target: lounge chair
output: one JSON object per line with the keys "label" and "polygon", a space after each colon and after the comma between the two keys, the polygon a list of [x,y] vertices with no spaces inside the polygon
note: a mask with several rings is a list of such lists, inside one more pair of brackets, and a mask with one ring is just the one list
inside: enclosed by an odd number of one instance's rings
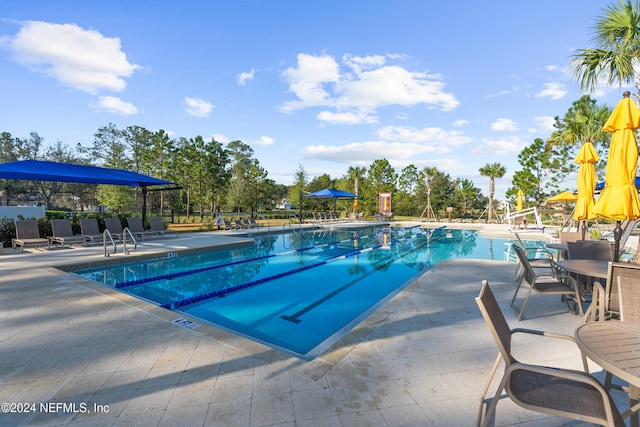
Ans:
{"label": "lounge chair", "polygon": [[583,316],[580,291],[574,278],[567,274],[561,274],[551,269],[551,274],[547,271],[541,271],[534,269],[527,258],[523,249],[514,244],[513,248],[524,270],[523,275],[524,280],[529,284],[529,290],[525,298],[519,311],[515,305],[515,300],[521,286],[521,282],[516,288],[511,303],[512,308],[518,313],[518,320],[521,320],[523,315],[529,298],[534,291],[541,294],[561,295],[569,310],[574,311],[569,302],[573,301],[576,306],[581,317]]}
{"label": "lounge chair", "polygon": [[[545,337],[562,339],[575,342],[571,336],[527,329],[510,329],[486,279],[476,301],[499,351],[488,381],[482,393],[478,421],[478,425],[486,426],[492,419],[503,391],[516,404],[529,410],[600,425],[615,426],[625,426],[625,422],[606,389],[598,380],[589,374],[586,359],[582,354],[582,360],[585,372],[521,363],[511,353],[513,333],[525,333]],[[502,379],[486,413],[485,408],[488,403],[486,395],[501,361],[506,365]]]}
{"label": "lounge chair", "polygon": [[256,219],[251,218],[249,219],[250,227],[253,228],[258,228],[261,226],[254,220]]}
{"label": "lounge chair", "polygon": [[107,229],[111,235],[113,239],[120,240],[120,241],[124,240],[124,231],[121,222],[119,218],[104,218],[105,225]]}
{"label": "lounge chair", "polygon": [[16,237],[13,241],[13,248],[16,249],[16,246],[20,246],[22,252],[25,245],[34,245],[38,247],[42,246],[46,244],[50,249],[50,239],[40,237],[37,221],[16,221],[15,225],[16,229]]}
{"label": "lounge chair", "polygon": [[154,216],[150,218],[151,231],[157,232],[160,236],[164,237],[168,234],[173,234],[177,239],[177,232],[172,230],[166,230],[162,217],[158,216]]}
{"label": "lounge chair", "polygon": [[80,221],[81,233],[85,240],[92,243],[95,242],[103,242],[104,238],[103,233],[100,233],[98,223],[96,218],[82,218],[78,221]]}
{"label": "lounge chair", "polygon": [[137,237],[143,238],[143,240],[147,237],[162,237],[162,234],[156,231],[150,230],[145,230],[142,221],[141,217],[128,217],[127,220],[129,230]]}
{"label": "lounge chair", "polygon": [[238,228],[235,224],[236,223],[232,224],[230,220],[226,220],[226,218],[223,222],[225,229],[230,230]]}
{"label": "lounge chair", "polygon": [[62,248],[67,244],[83,244],[85,247],[87,244],[87,240],[81,235],[74,235],[72,229],[70,220],[66,219],[51,219],[52,233],[53,235],[50,239],[51,243],[60,243]]}
{"label": "lounge chair", "polygon": [[241,219],[234,219],[235,227],[235,228],[240,229],[246,228],[244,224]]}

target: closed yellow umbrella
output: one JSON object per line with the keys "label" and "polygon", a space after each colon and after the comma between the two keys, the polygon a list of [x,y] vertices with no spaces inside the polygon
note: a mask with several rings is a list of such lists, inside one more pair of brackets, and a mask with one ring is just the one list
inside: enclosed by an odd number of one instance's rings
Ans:
{"label": "closed yellow umbrella", "polygon": [[520,189],[519,188],[517,195],[517,203],[516,210],[519,211],[523,210],[523,198],[524,194],[522,190]]}
{"label": "closed yellow umbrella", "polygon": [[574,219],[580,221],[592,220],[596,218],[593,208],[595,204],[594,196],[596,183],[596,176],[595,163],[600,159],[592,143],[587,142],[583,144],[574,161],[580,164],[578,175],[577,184],[578,191],[576,207],[574,213]]}
{"label": "closed yellow umbrella", "polygon": [[622,232],[619,221],[640,219],[640,201],[637,190],[634,185],[638,158],[637,137],[636,132],[640,125],[640,110],[636,104],[630,97],[630,92],[626,91],[602,129],[613,133],[609,149],[606,171],[605,185],[594,207],[595,214],[599,217],[615,220],[617,223],[614,235],[616,242],[616,261]]}

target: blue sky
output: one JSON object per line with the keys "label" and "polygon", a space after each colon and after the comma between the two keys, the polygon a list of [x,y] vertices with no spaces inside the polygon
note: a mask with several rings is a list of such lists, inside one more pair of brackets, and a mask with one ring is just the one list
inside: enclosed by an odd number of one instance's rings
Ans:
{"label": "blue sky", "polygon": [[[261,164],[277,183],[292,184],[294,172],[302,165],[311,178],[326,173],[337,179],[351,166],[368,166],[376,159],[386,158],[398,172],[410,163],[420,168],[432,165],[454,177],[471,179],[486,195],[489,181],[478,174],[478,168],[496,161],[507,167],[507,175],[497,181],[496,196],[502,198],[518,168],[517,155],[527,144],[550,135],[554,116],[563,116],[574,101],[582,95],[568,68],[573,50],[592,47],[592,26],[610,2],[590,0],[558,0],[428,1],[424,0],[222,1],[61,1],[3,0],[0,15],[0,130],[22,138],[34,130],[50,144],[58,140],[72,147],[79,143],[89,147],[98,128],[114,122],[120,129],[135,124],[153,131],[163,129],[175,138],[201,135],[224,143],[238,139],[250,145]],[[613,108],[625,88],[604,88],[591,95]]]}

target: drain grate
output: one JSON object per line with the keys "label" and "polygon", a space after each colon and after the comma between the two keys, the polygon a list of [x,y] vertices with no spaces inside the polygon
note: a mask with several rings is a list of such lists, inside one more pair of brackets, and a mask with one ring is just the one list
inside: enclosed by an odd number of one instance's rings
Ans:
{"label": "drain grate", "polygon": [[179,326],[189,329],[194,329],[200,327],[201,325],[199,324],[183,318],[179,318],[174,320],[171,322]]}

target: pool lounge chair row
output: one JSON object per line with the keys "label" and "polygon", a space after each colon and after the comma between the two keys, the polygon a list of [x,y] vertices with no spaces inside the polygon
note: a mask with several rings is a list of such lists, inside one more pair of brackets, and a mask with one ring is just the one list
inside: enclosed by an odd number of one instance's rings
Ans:
{"label": "pool lounge chair row", "polygon": [[233,219],[233,223],[231,220],[223,220],[224,229],[230,230],[239,229],[244,229],[259,228],[259,224],[253,218],[247,219],[241,219],[235,218],[237,219]]}
{"label": "pool lounge chair row", "polygon": [[[70,220],[66,219],[51,219],[52,236],[40,237],[38,222],[33,220],[23,221],[16,221],[16,237],[13,241],[13,249],[20,247],[22,252],[26,246],[42,247],[46,245],[49,249],[52,244],[58,243],[63,247],[67,245],[81,244],[85,246],[89,243],[102,243],[104,236],[100,231],[96,218],[80,218],[81,235],[77,235],[73,233]],[[134,236],[142,238],[151,237],[163,238],[171,233],[177,237],[177,233],[165,228],[161,217],[150,217],[151,229],[147,230],[143,229],[141,218],[137,217],[127,218],[129,229]],[[119,218],[105,218],[105,225],[115,240],[123,240],[124,231]]]}
{"label": "pool lounge chair row", "polygon": [[313,212],[313,221],[319,223],[342,222],[347,221],[349,218],[340,218],[337,213],[333,212]]}

